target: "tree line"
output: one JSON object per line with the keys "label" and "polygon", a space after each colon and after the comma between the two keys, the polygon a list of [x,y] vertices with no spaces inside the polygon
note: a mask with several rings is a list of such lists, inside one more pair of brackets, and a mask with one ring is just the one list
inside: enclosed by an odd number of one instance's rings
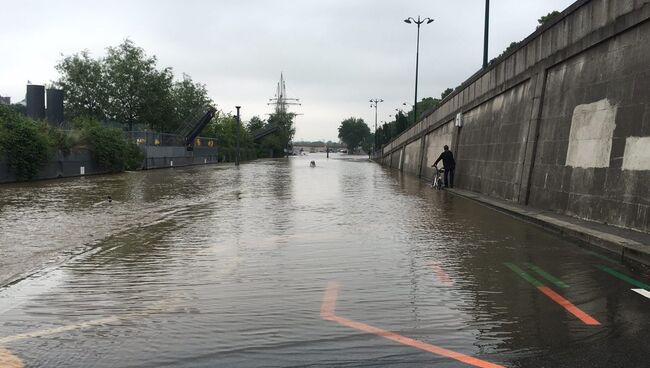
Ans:
{"label": "tree line", "polygon": [[[158,132],[182,134],[184,127],[194,124],[207,107],[215,104],[209,96],[206,85],[192,80],[191,76],[183,73],[180,79],[175,78],[171,67],[158,67],[156,56],[151,56],[128,39],[118,46],[108,47],[106,57],[92,58],[86,50],[66,57],[55,66],[62,76],[54,84],[65,91],[65,111],[67,120],[82,117],[99,121],[116,123],[128,131],[144,129],[150,129]],[[284,155],[295,132],[293,125],[294,114],[289,113],[273,113],[265,121],[256,116],[247,124],[240,123],[240,146],[245,157],[250,158]],[[200,135],[205,137],[216,138],[223,159],[232,160],[236,143],[237,121],[232,114],[219,111]],[[253,140],[254,132],[270,126],[278,126],[278,131],[264,138],[257,145]]]}

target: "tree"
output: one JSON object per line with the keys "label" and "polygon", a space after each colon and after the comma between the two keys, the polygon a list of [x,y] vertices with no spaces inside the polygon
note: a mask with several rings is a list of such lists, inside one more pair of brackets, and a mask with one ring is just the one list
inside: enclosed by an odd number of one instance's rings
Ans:
{"label": "tree", "polygon": [[47,161],[49,154],[50,144],[47,132],[47,125],[43,122],[36,122],[18,113],[9,106],[0,105],[0,157],[4,156],[9,170],[13,173],[18,180],[26,180],[31,179],[36,176],[41,166]]}
{"label": "tree", "polygon": [[543,16],[538,19],[538,24],[537,28],[539,28],[541,27],[548,22],[554,20],[558,15],[559,17],[560,13],[559,11],[553,11],[551,12],[550,12],[546,15]]}
{"label": "tree", "polygon": [[156,57],[147,56],[143,49],[134,45],[132,41],[128,39],[116,47],[109,47],[104,63],[106,83],[109,89],[107,108],[107,118],[127,124],[130,131],[135,123],[140,123],[153,128],[159,128],[169,124],[171,105],[170,93],[173,77],[171,68],[165,68],[159,72],[156,68]]}
{"label": "tree", "polygon": [[296,114],[285,112],[276,112],[269,116],[266,126],[276,126],[280,129],[274,133],[262,139],[262,146],[266,152],[267,151],[272,150],[274,157],[280,157],[285,155],[285,149],[288,149],[295,133],[295,128],[293,125],[293,120]]}
{"label": "tree", "polygon": [[252,133],[261,129],[265,127],[265,122],[257,116],[253,116],[249,121],[246,126],[249,132]]}
{"label": "tree", "polygon": [[[417,103],[418,118],[417,121],[419,121],[422,115],[432,109],[438,106],[441,100],[430,97],[426,97]],[[408,112],[408,119],[407,119],[409,126],[413,125],[415,121],[414,122],[413,115],[413,110]]]}
{"label": "tree", "polygon": [[440,97],[441,102],[443,100],[454,91],[452,88],[447,88],[441,94],[441,99]]}
{"label": "tree", "polygon": [[346,145],[350,153],[354,153],[356,149],[366,137],[366,140],[370,134],[370,129],[363,120],[364,119],[351,117],[350,118],[343,120],[338,130],[339,132],[338,136]]}
{"label": "tree", "polygon": [[194,82],[189,75],[183,74],[182,80],[174,82],[171,91],[171,96],[173,108],[173,119],[167,122],[168,126],[162,128],[164,131],[171,132],[177,131],[179,127],[183,126],[188,120],[196,120],[198,115],[205,113],[206,106],[214,104],[212,100],[208,95],[207,89],[204,84]]}
{"label": "tree", "polygon": [[103,62],[100,60],[91,59],[86,49],[78,54],[66,57],[56,65],[56,69],[61,74],[61,78],[54,84],[65,91],[64,99],[66,115],[70,118],[83,116],[90,117],[97,119],[104,119],[108,96],[107,95],[107,83],[103,68]]}

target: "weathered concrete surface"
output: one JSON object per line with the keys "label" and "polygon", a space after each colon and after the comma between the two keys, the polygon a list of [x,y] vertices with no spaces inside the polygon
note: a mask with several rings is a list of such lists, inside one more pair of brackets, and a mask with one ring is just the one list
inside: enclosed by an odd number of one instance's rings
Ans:
{"label": "weathered concrete surface", "polygon": [[528,80],[463,114],[463,125],[458,134],[458,144],[456,150],[456,175],[457,181],[463,188],[501,198],[515,201],[518,197],[519,186],[521,179],[523,160],[526,146],[527,124],[527,118],[530,114],[531,104],[527,103],[531,98],[532,90]]}
{"label": "weathered concrete surface", "polygon": [[[425,136],[425,144],[424,155],[422,163],[422,170],[421,175],[428,180],[431,180],[433,174],[433,170],[431,167],[442,151],[444,146],[447,145],[453,149],[452,140],[454,129],[453,122],[448,122],[435,131],[430,133]],[[442,165],[439,162],[438,165]]]}
{"label": "weathered concrete surface", "polygon": [[[55,153],[50,160],[42,166],[39,172],[34,179],[36,180],[79,176],[86,175],[102,174],[108,172],[98,167],[92,157],[92,153],[89,149],[83,148],[78,148],[66,155],[61,152]],[[16,177],[10,171],[5,161],[0,158],[0,183],[16,182]]]}
{"label": "weathered concrete surface", "polygon": [[644,149],[637,144],[639,137],[650,137],[650,125],[645,122],[650,111],[650,23],[645,22],[587,50],[579,55],[556,65],[548,70],[535,159],[531,179],[529,204],[539,208],[551,210],[582,218],[650,232],[650,172],[642,158],[650,147]]}
{"label": "weathered concrete surface", "polygon": [[[495,64],[475,74],[454,91],[437,109],[427,113],[423,119],[382,148],[383,164],[390,157],[390,167],[429,177],[432,156],[436,156],[436,145],[448,140],[456,158],[456,187],[548,211],[646,232],[650,230],[650,80],[650,1],[580,0],[569,7],[555,21],[540,28]],[[412,147],[421,147],[419,170],[413,170]],[[402,168],[396,156],[407,148],[408,165]],[[449,124],[458,113],[462,114],[462,127]]]}
{"label": "weathered concrete surface", "polygon": [[420,141],[415,141],[406,145],[404,151],[403,156],[402,171],[415,175],[419,174],[418,173],[420,161]]}
{"label": "weathered concrete surface", "polygon": [[613,134],[614,130],[616,126],[615,122],[617,106],[607,99],[603,99],[592,103],[577,105],[574,109],[571,121],[567,155],[565,166],[586,168],[605,167],[609,166]]}
{"label": "weathered concrete surface", "polygon": [[[218,163],[218,148],[195,147],[193,151],[187,151],[185,146],[141,146],[145,155],[142,169],[149,169],[173,167]],[[109,173],[111,171],[99,168],[92,156],[92,151],[86,148],[79,148],[66,155],[58,151],[47,163],[42,166],[34,180],[50,179]],[[0,183],[16,182],[16,178],[9,170],[5,161],[0,158]]]}
{"label": "weathered concrete surface", "polygon": [[194,147],[194,151],[187,151],[186,147],[182,146],[143,146],[143,150],[145,154],[145,160],[144,169],[151,169],[184,166],[206,164],[218,162],[218,148]]}

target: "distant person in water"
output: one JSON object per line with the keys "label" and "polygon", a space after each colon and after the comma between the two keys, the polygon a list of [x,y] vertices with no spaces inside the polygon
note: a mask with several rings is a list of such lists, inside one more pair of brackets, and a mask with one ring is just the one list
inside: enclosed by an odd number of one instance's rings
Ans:
{"label": "distant person in water", "polygon": [[315,161],[312,160],[310,163],[310,167],[315,167],[316,166]]}
{"label": "distant person in water", "polygon": [[112,198],[109,194],[109,196],[107,196],[107,202],[110,203],[112,202]]}
{"label": "distant person in water", "polygon": [[434,162],[433,166],[437,165],[438,162],[442,160],[444,169],[444,186],[453,188],[454,180],[455,161],[452,153],[447,145],[444,145],[444,150],[436,161]]}

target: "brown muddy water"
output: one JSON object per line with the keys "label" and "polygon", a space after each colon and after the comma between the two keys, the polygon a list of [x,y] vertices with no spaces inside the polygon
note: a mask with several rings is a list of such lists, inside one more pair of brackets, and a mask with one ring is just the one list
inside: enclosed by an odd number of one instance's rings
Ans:
{"label": "brown muddy water", "polygon": [[404,367],[649,367],[650,305],[648,276],[602,254],[570,243],[540,229],[443,191],[432,190],[427,184],[374,164],[362,157],[311,155],[277,160],[262,160],[235,166],[201,166],[0,186],[0,280],[5,287],[0,288],[0,367],[373,367],[377,366]]}

